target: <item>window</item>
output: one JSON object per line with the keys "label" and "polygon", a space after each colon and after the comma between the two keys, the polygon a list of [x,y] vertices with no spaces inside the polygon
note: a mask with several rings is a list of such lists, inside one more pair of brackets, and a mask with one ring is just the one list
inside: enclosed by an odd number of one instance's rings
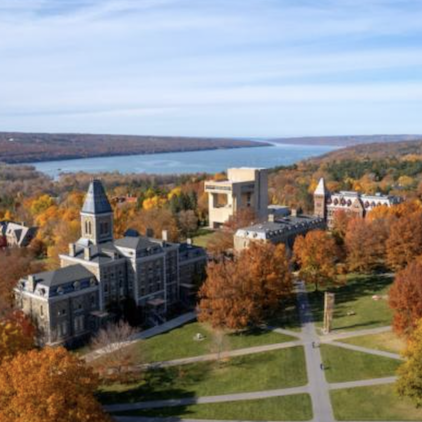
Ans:
{"label": "window", "polygon": [[80,332],[84,330],[84,317],[82,314],[81,316],[75,317],[74,322],[74,327],[75,333],[76,333]]}
{"label": "window", "polygon": [[44,310],[42,304],[40,307],[40,314],[42,318],[44,315]]}

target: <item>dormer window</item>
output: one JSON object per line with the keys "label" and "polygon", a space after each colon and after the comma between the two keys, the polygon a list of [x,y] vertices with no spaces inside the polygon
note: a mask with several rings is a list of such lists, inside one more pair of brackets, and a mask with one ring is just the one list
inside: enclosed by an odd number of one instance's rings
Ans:
{"label": "dormer window", "polygon": [[81,286],[80,282],[78,281],[77,281],[73,283],[74,290],[79,290]]}
{"label": "dormer window", "polygon": [[64,293],[64,289],[62,287],[58,287],[60,288],[57,288],[57,294],[59,295],[63,295]]}

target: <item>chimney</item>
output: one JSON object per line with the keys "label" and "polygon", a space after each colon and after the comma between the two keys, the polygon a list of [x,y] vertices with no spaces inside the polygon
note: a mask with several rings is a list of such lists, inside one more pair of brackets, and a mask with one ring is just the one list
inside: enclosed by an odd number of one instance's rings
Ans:
{"label": "chimney", "polygon": [[30,292],[34,292],[36,284],[36,280],[34,275],[29,275],[27,278],[28,283],[27,284],[28,289]]}
{"label": "chimney", "polygon": [[268,222],[274,223],[275,221],[275,215],[274,213],[270,213],[269,215],[268,213]]}
{"label": "chimney", "polygon": [[162,240],[165,242],[169,241],[168,240],[168,232],[167,230],[163,230],[162,233]]}
{"label": "chimney", "polygon": [[151,228],[147,228],[146,231],[146,237],[150,238],[154,237],[154,230]]}
{"label": "chimney", "polygon": [[76,245],[73,243],[69,243],[69,256],[74,257],[75,257],[76,253]]}
{"label": "chimney", "polygon": [[191,238],[187,238],[186,241],[187,244],[190,248],[192,245],[192,239]]}
{"label": "chimney", "polygon": [[91,251],[89,246],[85,247],[84,248],[84,259],[88,261],[90,261],[91,257]]}
{"label": "chimney", "polygon": [[297,217],[298,215],[298,210],[296,208],[292,208],[291,211],[291,216],[293,217]]}

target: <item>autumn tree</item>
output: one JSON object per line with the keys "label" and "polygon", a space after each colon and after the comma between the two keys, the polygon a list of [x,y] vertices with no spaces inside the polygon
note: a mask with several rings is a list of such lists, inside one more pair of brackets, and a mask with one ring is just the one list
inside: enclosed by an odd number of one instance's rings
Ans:
{"label": "autumn tree", "polygon": [[181,232],[183,236],[188,237],[197,229],[198,225],[198,219],[194,211],[190,210],[181,210],[177,215],[178,224],[180,231]]}
{"label": "autumn tree", "polygon": [[242,208],[224,224],[220,231],[216,233],[208,243],[207,248],[210,253],[216,256],[223,255],[229,250],[232,250],[234,246],[233,241],[233,237],[237,229],[251,225],[252,223],[256,221],[256,215],[252,208]]}
{"label": "autumn tree", "polygon": [[40,350],[33,350],[26,353],[20,353],[14,358],[3,363],[0,367],[0,421],[5,422],[58,422],[107,422],[112,420],[104,412],[94,395],[98,386],[98,378],[88,366],[77,356],[68,352],[63,348],[47,348]]}
{"label": "autumn tree", "polygon": [[389,232],[388,221],[381,219],[374,220],[372,221],[358,217],[349,222],[345,238],[345,243],[347,254],[347,266],[350,271],[369,272],[381,267],[385,264],[386,249],[385,245]]}
{"label": "autumn tree", "polygon": [[0,320],[0,364],[6,359],[14,356],[21,352],[28,351],[34,347],[34,343],[35,329],[30,320],[18,311],[11,312],[7,317]]}
{"label": "autumn tree", "polygon": [[349,222],[352,218],[350,214],[344,210],[340,209],[335,211],[334,215],[332,233],[336,240],[339,245],[343,244],[345,239]]}
{"label": "autumn tree", "polygon": [[97,333],[92,340],[90,347],[93,352],[91,356],[96,357],[89,361],[94,370],[100,377],[101,383],[106,384],[118,382],[121,383],[134,381],[139,373],[132,370],[135,365],[139,365],[140,361],[139,344],[136,348],[131,342],[136,330],[127,323],[122,320],[117,323],[108,325]]}
{"label": "autumn tree", "polygon": [[416,258],[422,254],[422,211],[415,211],[414,213],[400,217],[391,223],[390,234],[386,244],[387,252],[387,264],[394,270],[398,270],[402,269]]}
{"label": "autumn tree", "polygon": [[10,313],[13,307],[13,290],[20,278],[29,274],[42,271],[44,267],[43,263],[34,260],[34,258],[30,250],[21,248],[12,248],[0,250],[0,318],[5,316]]}
{"label": "autumn tree", "polygon": [[200,299],[199,308],[199,320],[210,322],[214,328],[225,328],[239,330],[259,323],[282,306],[285,299],[290,296],[292,288],[292,282],[284,245],[275,245],[267,243],[252,242],[248,249],[242,251],[238,257],[233,260],[224,259],[217,263],[210,263],[207,270],[207,280],[201,288],[199,294]]}
{"label": "autumn tree", "polygon": [[405,361],[398,369],[398,379],[396,383],[396,390],[401,397],[407,397],[411,399],[417,407],[422,407],[422,318],[418,323],[408,342],[407,346],[403,354]]}
{"label": "autumn tree", "polygon": [[323,286],[336,281],[336,269],[337,249],[336,244],[332,236],[327,232],[320,230],[314,230],[309,232],[304,236],[297,237],[294,244],[294,251],[293,256],[300,269],[299,272],[299,277],[309,284],[314,284],[316,291],[321,286]]}
{"label": "autumn tree", "polygon": [[389,292],[389,306],[394,310],[393,323],[393,328],[398,334],[408,336],[414,329],[419,321],[422,317],[422,262],[414,261],[404,269],[397,273],[393,284]]}

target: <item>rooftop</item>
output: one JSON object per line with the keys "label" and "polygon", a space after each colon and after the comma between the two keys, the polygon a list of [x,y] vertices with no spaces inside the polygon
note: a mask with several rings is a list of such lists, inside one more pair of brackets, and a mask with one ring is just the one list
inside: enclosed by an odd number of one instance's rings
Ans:
{"label": "rooftop", "polygon": [[94,179],[90,184],[84,203],[82,209],[82,213],[95,214],[112,213],[112,209],[107,197],[103,186],[100,180]]}

